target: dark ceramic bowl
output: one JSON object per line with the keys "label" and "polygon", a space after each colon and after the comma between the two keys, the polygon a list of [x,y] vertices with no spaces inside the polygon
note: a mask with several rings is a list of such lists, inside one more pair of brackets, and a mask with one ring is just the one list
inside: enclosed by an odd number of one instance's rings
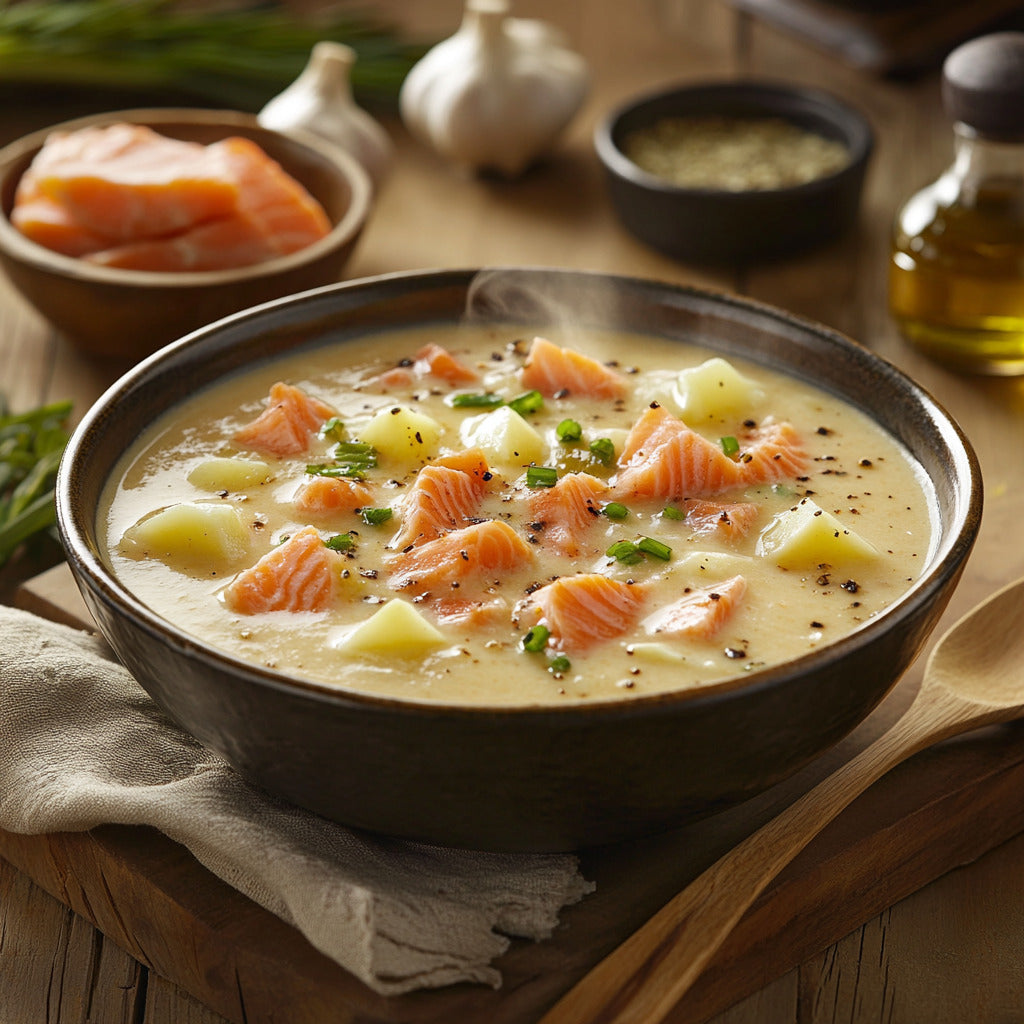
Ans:
{"label": "dark ceramic bowl", "polygon": [[[91,408],[70,442],[58,480],[58,523],[73,572],[101,630],[135,676],[175,720],[266,789],[335,820],[395,835],[469,847],[512,850],[561,850],[623,839],[678,825],[736,803],[781,780],[844,736],[872,710],[918,653],[956,585],[980,524],[981,482],[976,459],[957,426],[918,386],[878,357],[836,333],[771,308],[681,287],[572,271],[513,269],[476,277],[470,270],[401,274],[328,287],[243,312],[169,346],[130,371]],[[902,599],[844,639],[787,663],[702,689],[567,707],[502,707],[452,706],[347,693],[300,681],[220,652],[161,619],[122,585],[103,558],[97,514],[104,483],[127,448],[155,418],[203,385],[250,366],[256,351],[262,359],[340,342],[383,328],[454,324],[467,314],[491,322],[549,322],[552,308],[586,326],[620,328],[698,342],[805,378],[861,407],[904,444],[935,487],[936,544],[919,578]]]}
{"label": "dark ceramic bowl", "polygon": [[[188,332],[227,315],[274,298],[337,281],[371,210],[371,186],[365,171],[347,153],[313,135],[290,136],[260,127],[255,117],[242,113],[196,109],[143,109],[112,112],[81,118],[33,133],[0,150],[0,264],[27,301],[82,350],[92,355],[135,360]],[[334,226],[328,235],[305,249],[274,260],[232,270],[185,273],[143,272],[104,267],[48,250],[20,234],[9,221],[18,182],[50,132],[116,122],[143,124],[166,136],[206,144],[236,134],[253,140],[320,201]]]}
{"label": "dark ceramic bowl", "polygon": [[[626,228],[648,245],[676,259],[698,263],[739,265],[791,256],[820,245],[848,230],[857,218],[864,178],[873,146],[873,130],[861,114],[837,98],[820,90],[756,81],[737,81],[677,87],[630,101],[606,117],[595,129],[595,148],[604,167],[611,201]],[[817,135],[846,144],[850,161],[838,171],[799,185],[772,189],[733,190],[679,187],[638,167],[624,152],[625,140],[636,130],[648,128],[667,117],[711,117],[752,119],[781,118]]]}

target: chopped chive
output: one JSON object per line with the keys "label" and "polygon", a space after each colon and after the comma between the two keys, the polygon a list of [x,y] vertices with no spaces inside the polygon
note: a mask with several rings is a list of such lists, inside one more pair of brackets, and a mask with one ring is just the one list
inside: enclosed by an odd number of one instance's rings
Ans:
{"label": "chopped chive", "polygon": [[523,638],[521,645],[524,650],[530,652],[540,652],[545,648],[550,634],[548,628],[542,625],[536,625],[529,630]]}
{"label": "chopped chive", "polygon": [[540,391],[532,390],[523,393],[509,401],[508,404],[514,411],[522,415],[539,411],[543,408],[544,400]]}
{"label": "chopped chive", "polygon": [[674,506],[666,506],[661,513],[662,518],[677,520],[683,520],[687,517],[685,511],[679,509]]}
{"label": "chopped chive", "polygon": [[589,444],[589,451],[598,458],[601,463],[605,465],[609,465],[614,457],[615,452],[614,443],[608,438],[597,438]]}
{"label": "chopped chive", "polygon": [[503,404],[503,399],[498,395],[492,392],[484,393],[462,393],[451,395],[447,400],[449,405],[454,408],[494,408]]}
{"label": "chopped chive", "polygon": [[333,452],[334,462],[309,465],[306,466],[306,472],[311,475],[347,478],[361,480],[365,478],[365,470],[377,466],[377,451],[370,443],[354,441],[341,441],[335,447]]}
{"label": "chopped chive", "polygon": [[577,441],[581,439],[582,435],[582,427],[580,423],[572,419],[565,419],[560,422],[556,428],[556,435],[559,441],[566,442]]}
{"label": "chopped chive", "polygon": [[377,457],[376,449],[370,443],[355,441],[342,441],[335,448],[333,455],[336,460],[350,462],[362,462],[371,467],[376,465]]}
{"label": "chopped chive", "polygon": [[386,522],[392,518],[393,512],[391,508],[387,507],[379,507],[377,508],[363,508],[360,513],[363,522],[372,526],[380,525]]}
{"label": "chopped chive", "polygon": [[636,547],[641,551],[666,561],[670,559],[672,554],[671,548],[667,545],[655,539],[648,537],[644,537],[639,540]]}
{"label": "chopped chive", "polygon": [[344,438],[344,424],[339,417],[331,417],[322,424],[319,433],[320,437],[335,441],[340,443]]}
{"label": "chopped chive", "polygon": [[526,482],[528,487],[553,487],[557,482],[557,471],[555,468],[543,466],[528,466],[526,473]]}
{"label": "chopped chive", "polygon": [[737,455],[740,450],[740,446],[736,437],[731,435],[720,437],[720,444],[724,453],[730,457]]}
{"label": "chopped chive", "polygon": [[347,551],[354,547],[355,541],[350,533],[344,533],[332,536],[325,541],[325,545],[329,548],[336,551]]}
{"label": "chopped chive", "polygon": [[307,465],[305,469],[307,474],[317,476],[344,478],[359,480],[365,479],[365,472],[363,467],[350,464],[333,464],[317,464]]}
{"label": "chopped chive", "polygon": [[571,669],[571,661],[565,655],[558,655],[549,662],[548,671],[556,675],[563,674]]}
{"label": "chopped chive", "polygon": [[625,519],[629,514],[629,509],[623,504],[616,502],[610,502],[602,507],[601,513],[610,519],[617,520]]}
{"label": "chopped chive", "polygon": [[606,555],[614,558],[618,561],[624,564],[634,564],[642,560],[643,557],[636,544],[630,541],[623,540],[613,544],[606,550]]}

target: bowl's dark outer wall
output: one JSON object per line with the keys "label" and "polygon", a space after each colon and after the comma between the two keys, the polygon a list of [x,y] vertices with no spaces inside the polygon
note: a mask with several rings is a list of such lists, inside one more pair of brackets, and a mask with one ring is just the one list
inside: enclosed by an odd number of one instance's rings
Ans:
{"label": "bowl's dark outer wall", "polygon": [[666,829],[734,804],[781,780],[844,736],[872,710],[918,653],[950,597],[979,528],[982,497],[978,461],[957,427],[927,395],[890,365],[837,333],[764,306],[685,288],[579,272],[520,269],[495,273],[502,301],[491,304],[487,287],[473,292],[475,313],[496,316],[510,293],[519,296],[517,320],[543,323],[549,299],[584,325],[616,327],[693,341],[790,371],[866,408],[917,457],[936,487],[941,544],[922,576],[904,599],[855,634],[786,665],[706,689],[582,706],[496,709],[435,705],[330,691],[234,659],[184,635],[148,610],[117,582],[102,559],[96,516],[104,483],[125,449],[157,415],[208,382],[275,355],[376,329],[458,320],[466,309],[474,271],[447,271],[395,275],[328,287],[241,313],[172,345],[129,372],[90,410],[70,444],[58,480],[58,523],[79,588],[106,638],[142,685],[185,728],[271,792],[341,822],[394,835],[481,849],[549,851],[575,849]]}

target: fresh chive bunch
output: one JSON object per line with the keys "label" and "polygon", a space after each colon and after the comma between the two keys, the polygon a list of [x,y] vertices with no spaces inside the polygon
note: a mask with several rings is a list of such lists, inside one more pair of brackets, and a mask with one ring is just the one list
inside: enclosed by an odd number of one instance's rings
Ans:
{"label": "fresh chive bunch", "polygon": [[65,425],[72,409],[69,402],[52,403],[22,414],[10,414],[5,399],[0,395],[0,566],[6,563],[22,543],[54,526],[56,519],[54,489],[58,466],[69,436]]}
{"label": "fresh chive bunch", "polygon": [[425,49],[399,40],[394,30],[357,5],[330,5],[319,16],[299,16],[281,2],[181,4],[170,0],[0,0],[0,83],[72,85],[185,93],[240,109],[256,110],[300,75],[316,42],[330,39],[351,46],[359,56],[351,72],[355,93],[379,101],[393,101],[407,72]]}

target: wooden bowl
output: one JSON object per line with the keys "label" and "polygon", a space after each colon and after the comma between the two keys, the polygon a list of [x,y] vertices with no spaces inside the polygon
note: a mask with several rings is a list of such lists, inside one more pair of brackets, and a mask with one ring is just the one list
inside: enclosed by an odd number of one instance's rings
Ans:
{"label": "wooden bowl", "polygon": [[[372,189],[367,175],[352,157],[330,144],[311,135],[290,136],[260,127],[255,117],[242,113],[196,109],[143,109],[111,112],[70,121],[33,133],[0,150],[0,263],[19,292],[51,323],[89,355],[135,360],[194,329],[252,305],[338,280],[370,212]],[[235,134],[255,141],[322,204],[333,226],[329,234],[309,247],[283,257],[233,270],[180,273],[136,271],[104,267],[48,250],[24,237],[9,221],[18,182],[51,131],[62,131],[119,122],[143,124],[166,136],[206,144]]]}
{"label": "wooden bowl", "polygon": [[[873,132],[866,118],[846,103],[824,91],[769,82],[743,80],[676,87],[631,100],[609,114],[595,129],[594,144],[605,171],[610,198],[623,224],[640,240],[671,257],[699,264],[741,265],[793,256],[838,237],[856,222],[864,179],[873,147]],[[677,186],[644,170],[625,154],[625,140],[635,131],[650,127],[666,117],[712,117],[744,119],[780,118],[817,135],[846,144],[850,161],[837,171],[804,183],[780,188],[737,190]]]}
{"label": "wooden bowl", "polygon": [[[185,728],[269,791],[338,821],[390,834],[467,847],[512,850],[564,850],[636,836],[685,823],[745,799],[784,778],[843,737],[875,707],[920,650],[952,592],[979,528],[982,483],[976,458],[958,428],[922,389],[880,358],[833,331],[765,306],[682,287],[572,271],[514,269],[490,272],[483,282],[471,270],[400,274],[323,288],[238,314],[161,351],[129,372],[88,412],[69,445],[58,480],[58,520],[71,568],[104,635],[145,688]],[[482,708],[341,692],[234,658],[183,632],[151,611],[122,584],[103,557],[97,512],[105,482],[132,441],[158,416],[201,387],[262,359],[364,336],[369,331],[420,325],[454,325],[468,312],[500,325],[510,300],[519,322],[546,322],[550,302],[580,325],[640,331],[699,343],[789,372],[863,408],[906,447],[935,491],[935,542],[917,581],[901,599],[847,637],[792,661],[703,688],[580,705]]]}

